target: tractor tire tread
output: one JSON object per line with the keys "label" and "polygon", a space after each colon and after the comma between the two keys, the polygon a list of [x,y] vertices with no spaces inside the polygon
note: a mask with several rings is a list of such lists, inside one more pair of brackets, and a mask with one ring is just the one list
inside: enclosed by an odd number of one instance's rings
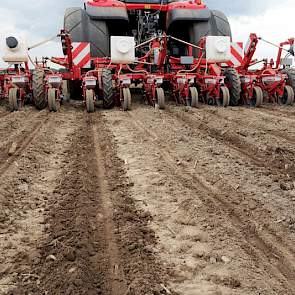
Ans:
{"label": "tractor tire tread", "polygon": [[230,85],[229,89],[230,95],[230,105],[233,106],[237,106],[239,103],[241,96],[241,83],[239,75],[236,69],[232,68],[228,68],[224,69],[224,74],[226,78],[226,83],[227,81]]}
{"label": "tractor tire tread", "polygon": [[103,104],[105,108],[111,108],[114,104],[114,97],[112,79],[112,75],[111,71],[107,69],[103,69],[102,72],[103,98]]}
{"label": "tractor tire tread", "polygon": [[44,86],[44,79],[45,73],[43,69],[36,69],[33,73],[32,81],[33,89],[33,94],[35,105],[37,109],[41,110],[46,108],[47,104],[46,96]]}
{"label": "tractor tire tread", "polygon": [[291,68],[287,69],[282,70],[282,73],[287,74],[288,78],[288,85],[292,87],[295,93],[295,69]]}

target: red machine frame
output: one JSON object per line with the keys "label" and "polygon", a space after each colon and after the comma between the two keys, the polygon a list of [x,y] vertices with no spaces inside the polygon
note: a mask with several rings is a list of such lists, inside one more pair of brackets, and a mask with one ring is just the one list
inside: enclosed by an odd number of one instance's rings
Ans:
{"label": "red machine frame", "polygon": [[1,98],[8,99],[10,111],[16,111],[21,110],[25,103],[26,99],[33,99],[32,90],[32,76],[27,62],[24,63],[15,65],[15,68],[10,67],[4,71],[5,73],[1,75],[1,87],[2,89]]}
{"label": "red machine frame", "polygon": [[[109,69],[112,73],[112,79],[114,83],[117,95],[117,102],[121,104],[122,108],[126,111],[131,109],[131,97],[130,86],[134,84],[141,85],[145,98],[151,106],[157,106],[161,109],[165,109],[165,98],[163,84],[169,85],[168,89],[171,92],[177,103],[196,107],[199,100],[199,94],[204,103],[215,104],[224,106],[228,106],[230,98],[229,91],[224,82],[225,78],[222,74],[221,67],[213,63],[208,63],[204,57],[205,37],[198,46],[164,34],[160,36],[155,37],[136,46],[136,48],[149,44],[151,49],[143,56],[138,58],[135,65],[121,64],[112,64],[110,58],[91,58],[91,62],[94,68],[88,71],[82,69],[74,64],[72,52],[72,42],[69,34],[63,29],[60,34],[62,43],[66,49],[66,58],[60,58],[52,57],[51,61],[67,68],[69,72],[63,73],[63,79],[68,80],[78,80],[82,82],[83,96],[86,107],[89,112],[94,111],[94,105],[97,98],[101,98],[103,85],[102,76],[102,69]],[[183,43],[188,47],[188,52],[192,53],[193,46],[199,50],[199,55],[196,59],[189,55],[190,63],[183,63],[181,58],[171,57],[167,58],[167,43],[169,38],[173,38],[175,41]],[[164,70],[167,64],[171,65],[169,71]],[[156,66],[156,72],[152,69]]]}
{"label": "red machine frame", "polygon": [[293,89],[288,86],[286,82],[287,80],[287,75],[281,72],[280,69],[283,46],[287,45],[294,46],[294,39],[292,38],[280,44],[276,62],[276,65],[273,59],[269,60],[266,59],[262,60],[263,64],[263,68],[256,70],[249,70],[250,67],[261,62],[262,61],[253,61],[253,57],[256,51],[260,38],[258,38],[256,34],[252,33],[249,38],[249,42],[246,47],[245,55],[242,64],[237,69],[240,75],[242,90],[241,96],[244,104],[258,106],[262,105],[265,95],[263,94],[267,94],[267,101],[274,103],[293,104],[294,100],[294,94]]}

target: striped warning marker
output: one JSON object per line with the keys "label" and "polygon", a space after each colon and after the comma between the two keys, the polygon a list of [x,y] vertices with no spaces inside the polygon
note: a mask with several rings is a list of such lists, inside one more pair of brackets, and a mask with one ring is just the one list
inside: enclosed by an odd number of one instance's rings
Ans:
{"label": "striped warning marker", "polygon": [[225,67],[236,67],[240,66],[243,60],[244,54],[243,46],[243,42],[232,42],[231,45],[231,60],[228,62],[220,64]]}
{"label": "striped warning marker", "polygon": [[72,51],[73,59],[73,63],[77,66],[81,68],[90,68],[91,66],[90,44],[91,43],[85,42],[73,42],[72,44],[73,48]]}
{"label": "striped warning marker", "polygon": [[234,42],[232,43],[231,44],[231,59],[227,64],[228,66],[233,67],[233,66],[235,67],[240,66],[243,60],[244,55],[243,44],[242,42]]}

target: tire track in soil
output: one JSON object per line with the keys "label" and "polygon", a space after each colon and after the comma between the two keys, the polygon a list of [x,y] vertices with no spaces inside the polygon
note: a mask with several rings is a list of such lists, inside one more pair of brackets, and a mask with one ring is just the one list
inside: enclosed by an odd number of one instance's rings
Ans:
{"label": "tire track in soil", "polygon": [[130,196],[129,187],[133,187],[134,184],[129,181],[124,168],[125,164],[117,155],[117,147],[114,142],[114,137],[106,126],[107,125],[103,116],[96,117],[94,129],[96,131],[96,142],[99,147],[100,153],[99,159],[104,162],[104,166],[100,165],[104,171],[105,179],[105,186],[108,187],[108,193],[109,197],[106,198],[113,209],[113,225],[115,228],[116,242],[120,257],[118,259],[121,263],[121,269],[124,273],[124,277],[127,284],[127,291],[122,295],[142,295],[167,294],[176,295],[176,293],[167,291],[165,284],[169,271],[164,268],[156,256],[152,249],[157,242],[154,231],[149,228],[149,224],[152,218],[150,214],[138,208],[133,198]]}
{"label": "tire track in soil", "polygon": [[[294,164],[295,156],[291,150],[286,151],[280,148],[273,151],[272,150],[266,151],[259,151],[259,158],[257,155],[255,147],[248,143],[244,140],[238,136],[226,132],[222,132],[214,127],[208,127],[205,123],[201,122],[195,118],[188,116],[185,112],[180,113],[170,108],[167,108],[167,113],[174,117],[175,117],[185,122],[190,129],[192,133],[197,135],[201,132],[206,135],[207,134],[212,137],[219,142],[227,146],[245,158],[245,163],[249,162],[259,168],[263,168],[263,171],[266,176],[272,175],[276,179],[278,174],[285,177],[284,181],[289,181],[291,177],[295,177],[295,169]],[[190,126],[195,124],[197,123],[196,129],[191,128]],[[286,153],[291,159],[286,159],[288,158],[281,155]],[[282,154],[278,157],[273,157],[274,154]]]}
{"label": "tire track in soil", "polygon": [[[264,174],[267,176],[273,176],[273,178],[277,180],[277,174],[282,175],[283,173],[286,177],[286,181],[290,181],[290,174],[295,173],[294,169],[294,165],[290,165],[290,169],[280,168],[279,166],[285,166],[278,161],[278,167],[273,167],[269,167],[268,158],[267,154],[264,159],[253,156],[254,152],[250,145],[240,141],[236,136],[227,136],[220,133],[219,130],[206,126],[198,121],[199,124],[197,130],[202,132],[204,135],[208,134],[222,144],[230,148],[239,153],[242,157],[246,156],[244,163],[247,163],[248,157],[250,157],[250,162],[259,168],[265,168]],[[283,248],[287,250],[281,252],[286,252],[293,253],[291,257],[295,259],[295,252],[288,242],[284,242],[284,238],[278,235],[274,232],[269,231],[269,238],[272,239],[279,244],[284,245]],[[188,127],[192,134],[198,135],[197,131],[191,127],[196,120],[183,114],[177,113],[170,109],[168,114],[179,119],[188,123]],[[230,194],[234,195],[236,193],[234,191]],[[275,169],[276,168],[280,171],[279,172]],[[245,145],[246,151],[244,148]],[[270,163],[273,165],[273,162]]]}
{"label": "tire track in soil", "polygon": [[[35,294],[42,294],[46,292],[50,294],[111,294],[109,263],[109,256],[106,251],[107,247],[105,228],[105,218],[101,203],[99,182],[97,178],[97,162],[91,128],[84,118],[82,122],[80,131],[76,134],[68,151],[69,159],[64,160],[66,166],[59,186],[55,190],[55,201],[50,204],[45,221],[48,225],[48,242],[41,246],[42,264],[37,267],[41,277],[39,286],[27,286],[26,290]],[[50,259],[47,257],[55,257]]]}
{"label": "tire track in soil", "polygon": [[264,117],[265,118],[274,119],[278,119],[278,112],[280,116],[279,120],[283,120],[292,123],[294,123],[294,119],[292,118],[291,117],[291,113],[290,115],[285,113],[278,110],[273,110],[265,108],[259,108],[261,109],[255,108],[257,109],[251,108],[250,108],[246,110]]}
{"label": "tire track in soil", "polygon": [[143,211],[136,209],[132,200],[129,196],[128,189],[131,184],[127,180],[121,161],[116,157],[116,148],[111,139],[110,132],[105,128],[102,117],[86,114],[81,123],[81,127],[72,140],[72,144],[67,151],[68,157],[64,159],[64,169],[61,175],[60,185],[54,190],[54,195],[46,211],[45,221],[47,238],[40,246],[41,256],[41,261],[37,266],[31,265],[32,271],[41,279],[22,286],[23,290],[32,294],[87,294],[122,295],[167,294],[162,286],[165,278],[164,272],[153,253],[146,248],[156,243],[155,234],[147,226],[151,217]]}
{"label": "tire track in soil", "polygon": [[0,178],[4,175],[6,171],[16,160],[18,158],[23,155],[30,144],[38,135],[40,131],[44,126],[44,125],[48,124],[52,115],[53,114],[46,113],[45,119],[44,117],[41,122],[39,121],[34,124],[32,130],[30,130],[30,134],[26,137],[27,136],[23,136],[17,143],[16,141],[16,147],[17,145],[15,152],[10,156],[9,157],[8,152],[1,155],[0,153],[0,157],[1,162],[0,165]]}
{"label": "tire track in soil", "polygon": [[260,108],[261,108],[261,110],[268,112],[266,113],[275,114],[279,114],[281,117],[283,114],[284,118],[290,118],[290,116],[294,116],[295,115],[295,111],[294,106],[283,106],[272,108],[267,107],[262,105]]}
{"label": "tire track in soil", "polygon": [[212,111],[208,109],[202,108],[202,111],[206,112],[209,115],[216,116],[216,117],[233,123],[238,126],[242,126],[246,128],[250,128],[255,130],[259,132],[263,131],[264,132],[271,136],[272,136],[278,139],[279,140],[283,139],[292,144],[295,144],[295,137],[293,137],[283,133],[283,131],[269,130],[260,126],[258,127],[251,123],[248,124],[248,126],[245,126],[243,120],[238,118],[230,118],[226,115],[215,112],[212,112]]}
{"label": "tire track in soil", "polygon": [[48,114],[46,110],[35,113],[30,109],[27,111],[10,113],[12,117],[9,117],[2,121],[0,121],[0,136],[2,140],[0,144],[0,158],[1,162],[5,161],[9,158],[8,152],[12,144],[18,144],[18,142],[24,141],[26,137],[30,135],[34,130],[38,124],[41,124],[44,119]]}
{"label": "tire track in soil", "polygon": [[[87,120],[88,130],[90,129],[92,134],[91,142],[93,143],[96,160],[96,173],[98,181],[98,185],[100,189],[101,209],[103,213],[104,217],[104,237],[106,241],[107,249],[106,248],[107,255],[105,256],[109,257],[109,269],[108,271],[110,275],[110,287],[109,294],[114,295],[118,295],[127,293],[127,289],[122,267],[121,266],[119,256],[119,252],[116,244],[114,232],[113,215],[113,208],[111,200],[111,193],[106,176],[106,171],[103,160],[102,152],[100,146],[99,131],[95,125],[92,120],[92,116],[88,114]],[[98,218],[97,223],[101,222],[100,218]]]}
{"label": "tire track in soil", "polygon": [[[236,229],[242,232],[248,245],[241,245],[247,254],[255,260],[257,267],[261,267],[261,265],[273,274],[284,286],[285,290],[292,291],[295,287],[294,281],[295,273],[294,264],[295,266],[294,252],[282,243],[278,245],[278,241],[277,237],[272,237],[270,232],[263,232],[258,233],[254,224],[252,224],[251,217],[245,216],[239,211],[226,199],[229,194],[233,198],[237,193],[233,191],[223,192],[217,187],[209,183],[201,176],[197,176],[188,172],[184,169],[180,169],[177,164],[178,159],[173,157],[173,152],[168,145],[161,144],[157,144],[156,148],[162,155],[166,163],[170,168],[172,173],[186,186],[189,179],[192,189],[207,195],[210,198],[203,198],[202,201],[219,211],[221,209],[226,215]],[[137,129],[141,130],[140,134],[147,140],[154,138],[156,142],[160,137],[155,133],[144,126],[132,113],[128,113],[132,120],[131,121]]]}
{"label": "tire track in soil", "polygon": [[[43,214],[45,204],[55,185],[55,174],[60,171],[59,161],[63,155],[64,148],[69,142],[70,134],[78,127],[73,124],[73,119],[74,115],[72,112],[66,121],[61,114],[55,114],[55,120],[50,120],[49,124],[45,124],[15,163],[6,170],[5,177],[0,177],[1,186],[0,193],[0,232],[1,236],[0,243],[0,294],[25,294],[23,289],[8,291],[19,285],[15,282],[21,282],[30,280],[32,275],[28,267],[28,260],[33,263],[39,259],[39,253],[36,247],[42,238],[42,231],[44,227]],[[30,123],[29,117],[24,123]],[[38,279],[38,273],[34,276]]]}
{"label": "tire track in soil", "polygon": [[12,113],[7,112],[7,113],[2,112],[4,113],[1,112],[0,115],[0,120],[5,118],[6,117]]}

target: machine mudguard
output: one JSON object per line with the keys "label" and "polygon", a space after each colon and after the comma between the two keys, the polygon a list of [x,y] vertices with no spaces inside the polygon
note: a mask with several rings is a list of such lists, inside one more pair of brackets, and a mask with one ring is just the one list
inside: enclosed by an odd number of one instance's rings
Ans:
{"label": "machine mudguard", "polygon": [[179,21],[191,21],[198,22],[207,21],[210,19],[211,15],[211,11],[208,9],[200,9],[196,10],[188,9],[180,9],[176,8],[169,11],[168,10],[167,21],[167,27],[168,29],[172,23]]}
{"label": "machine mudguard", "polygon": [[124,7],[112,7],[94,6],[86,5],[86,11],[90,18],[94,20],[123,20],[127,21],[129,20],[126,8]]}

